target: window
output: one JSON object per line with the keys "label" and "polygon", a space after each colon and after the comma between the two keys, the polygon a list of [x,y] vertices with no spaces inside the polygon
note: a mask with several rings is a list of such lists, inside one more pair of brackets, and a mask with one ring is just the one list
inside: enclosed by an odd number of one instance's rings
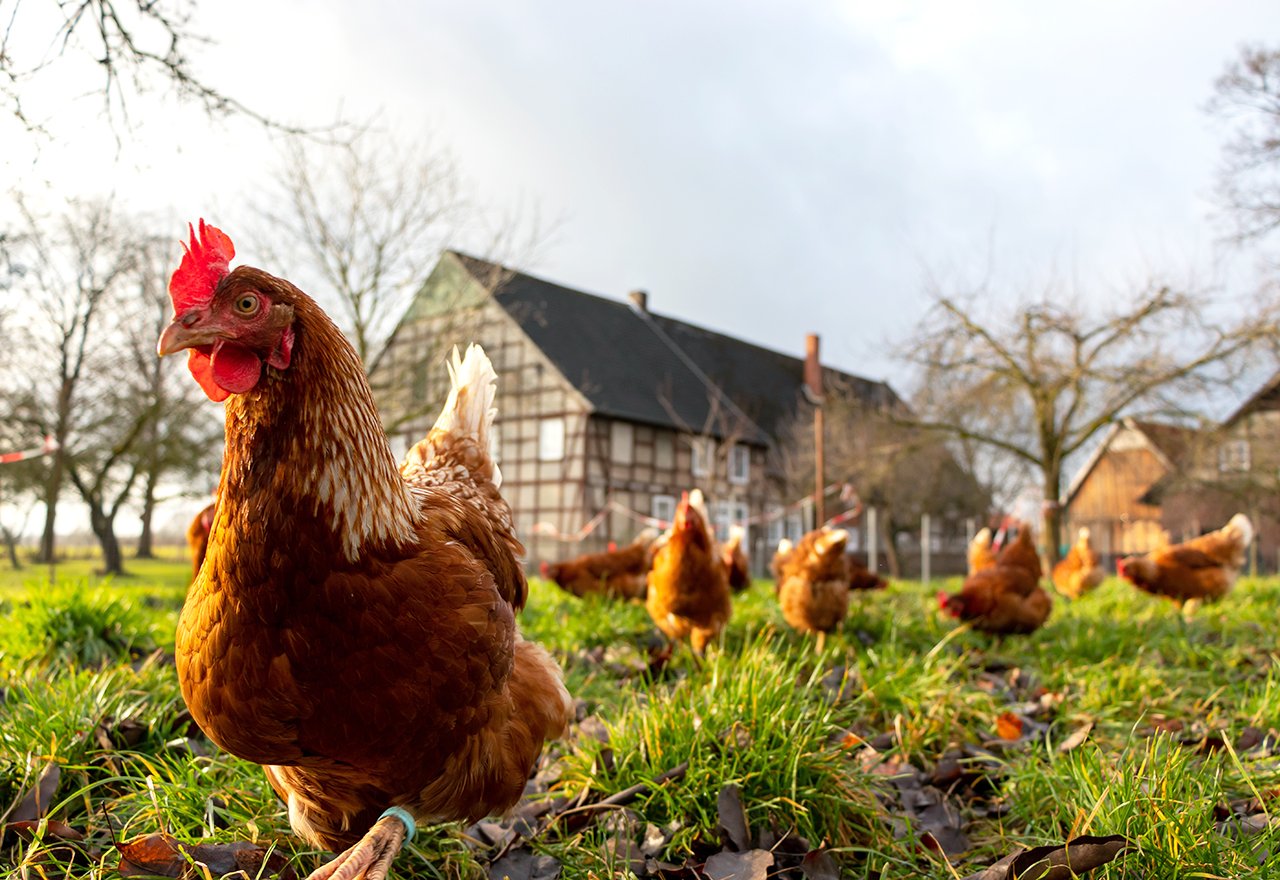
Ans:
{"label": "window", "polygon": [[615,421],[610,424],[610,460],[615,463],[622,464],[632,464],[634,453],[634,428],[629,422]]}
{"label": "window", "polygon": [[674,496],[668,495],[654,495],[651,504],[651,516],[663,523],[663,529],[673,523],[676,507],[676,500]]}
{"label": "window", "polygon": [[799,542],[804,533],[803,519],[801,512],[795,512],[786,516],[785,523],[785,536],[795,544]]}
{"label": "window", "polygon": [[673,469],[675,465],[674,444],[672,434],[662,431],[655,436],[654,445],[654,464],[657,469]]}
{"label": "window", "polygon": [[1250,446],[1248,440],[1227,441],[1219,447],[1218,468],[1220,472],[1242,472],[1250,470],[1251,466]]}
{"label": "window", "polygon": [[743,485],[749,483],[750,471],[750,447],[741,443],[733,445],[729,462],[729,481],[734,484]]}
{"label": "window", "polygon": [[[737,524],[745,526],[748,515],[748,508],[745,502],[736,500],[714,502],[710,513],[714,532],[717,540],[722,542],[728,539],[730,525]],[[747,546],[744,538],[744,551]]]}
{"label": "window", "polygon": [[782,505],[771,503],[766,507],[767,521],[767,535],[766,539],[769,550],[775,549],[780,541],[785,535],[785,527]]}
{"label": "window", "polygon": [[563,461],[565,448],[565,422],[563,417],[543,418],[539,423],[539,434],[538,457],[539,461]]}
{"label": "window", "polygon": [[691,474],[697,477],[713,476],[714,471],[715,441],[709,438],[693,438],[691,443],[692,449]]}

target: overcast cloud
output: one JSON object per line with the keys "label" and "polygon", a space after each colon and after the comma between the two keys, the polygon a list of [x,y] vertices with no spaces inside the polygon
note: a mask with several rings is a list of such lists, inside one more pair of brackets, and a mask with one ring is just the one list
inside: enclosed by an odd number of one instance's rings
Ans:
{"label": "overcast cloud", "polygon": [[[901,383],[884,341],[904,335],[924,310],[926,271],[948,280],[974,277],[987,265],[1007,289],[1069,275],[1086,290],[1115,290],[1158,271],[1212,278],[1222,270],[1208,214],[1222,126],[1202,111],[1215,78],[1244,42],[1277,43],[1280,11],[1274,2],[1170,3],[1143,2],[643,3],[535,2],[489,4],[206,1],[199,9],[198,27],[217,41],[197,56],[207,78],[263,112],[307,124],[342,113],[409,133],[426,132],[456,154],[463,173],[496,213],[533,205],[561,223],[532,272],[617,299],[635,287],[649,290],[653,309],[791,353],[801,352],[804,332],[820,331],[827,359],[848,370]],[[267,136],[247,123],[215,123],[166,101],[136,104],[119,148],[94,117],[98,105],[68,66],[64,84],[44,83],[36,94],[55,140],[34,140],[6,121],[4,168],[16,184],[69,194],[103,191],[176,225],[203,215],[227,229],[248,261],[256,249],[235,232],[244,194],[261,184],[276,155]]]}

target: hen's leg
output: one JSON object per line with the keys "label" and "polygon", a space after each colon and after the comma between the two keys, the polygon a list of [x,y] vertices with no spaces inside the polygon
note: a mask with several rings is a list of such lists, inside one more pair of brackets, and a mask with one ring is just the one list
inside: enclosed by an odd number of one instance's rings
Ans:
{"label": "hen's leg", "polygon": [[404,809],[393,807],[386,811],[365,836],[357,843],[311,874],[306,880],[384,880],[392,863],[406,841],[412,839],[416,826],[412,817]]}

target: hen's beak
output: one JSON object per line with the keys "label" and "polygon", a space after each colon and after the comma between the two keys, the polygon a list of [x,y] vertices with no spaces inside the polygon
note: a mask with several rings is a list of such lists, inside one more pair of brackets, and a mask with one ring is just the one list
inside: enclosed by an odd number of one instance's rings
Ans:
{"label": "hen's beak", "polygon": [[157,354],[163,356],[196,346],[213,344],[219,337],[217,330],[207,324],[201,325],[201,314],[196,311],[190,311],[178,317],[164,330],[157,344]]}

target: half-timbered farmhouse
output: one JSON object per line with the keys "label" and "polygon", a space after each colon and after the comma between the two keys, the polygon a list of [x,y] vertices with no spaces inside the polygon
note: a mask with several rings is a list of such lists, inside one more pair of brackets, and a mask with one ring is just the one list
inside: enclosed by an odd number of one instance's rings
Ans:
{"label": "half-timbered farmhouse", "polygon": [[[371,372],[372,383],[398,455],[430,427],[448,386],[443,361],[448,348],[475,340],[486,348],[500,377],[493,448],[503,475],[503,492],[514,508],[518,533],[526,543],[531,563],[630,541],[646,523],[670,521],[681,493],[698,486],[706,494],[715,526],[723,535],[730,523],[745,523],[754,557],[760,561],[783,534],[795,537],[812,525],[805,506],[784,495],[772,456],[783,428],[803,404],[804,360],[651,312],[644,292],[633,292],[626,302],[585,293],[455,252],[446,252],[414,299]],[[824,376],[876,406],[897,406],[898,398],[888,385],[824,368]]]}

